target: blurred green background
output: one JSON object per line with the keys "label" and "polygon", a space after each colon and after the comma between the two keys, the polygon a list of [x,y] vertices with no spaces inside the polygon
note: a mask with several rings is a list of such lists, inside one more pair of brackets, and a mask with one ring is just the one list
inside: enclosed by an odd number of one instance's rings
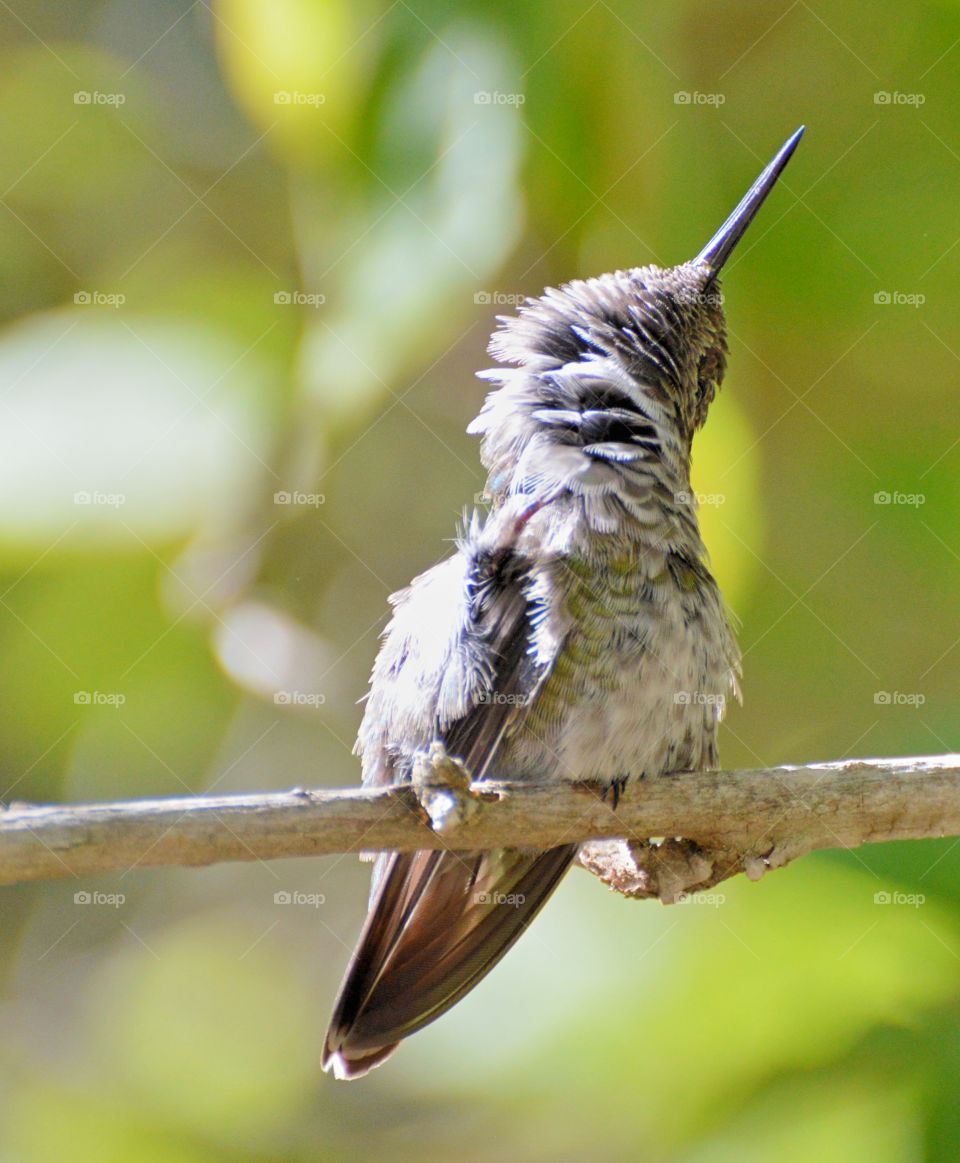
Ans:
{"label": "blurred green background", "polygon": [[[960,7],[945,1],[890,8],[862,3],[551,3],[114,0],[0,5],[0,655],[2,799],[63,801],[355,783],[351,746],[388,594],[446,552],[458,513],[484,487],[477,446],[463,431],[483,398],[476,380],[495,313],[552,283],[646,262],[676,263],[697,252],[787,134],[806,121],[807,138],[725,275],[732,348],[726,388],[694,453],[705,528],[718,576],[742,624],[744,708],[733,708],[721,740],[725,766],[943,752],[957,746],[960,423]],[[521,945],[469,998],[368,1079],[348,1087],[319,1074],[320,1036],[365,904],[367,872],[353,857],[122,875],[5,890],[0,897],[0,1159],[7,1161],[486,1160],[947,1160],[960,1157],[960,846],[949,840],[815,855],[757,885],[731,881],[711,903],[670,908],[622,901],[576,870]]]}

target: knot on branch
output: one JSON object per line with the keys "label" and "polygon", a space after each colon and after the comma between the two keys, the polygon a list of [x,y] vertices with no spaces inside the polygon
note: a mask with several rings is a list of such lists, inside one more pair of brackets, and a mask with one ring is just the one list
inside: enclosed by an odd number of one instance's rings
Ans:
{"label": "knot on branch", "polygon": [[680,838],[669,838],[663,840],[633,841],[614,839],[590,841],[582,845],[578,857],[578,863],[619,894],[636,899],[658,899],[665,904],[674,904],[695,892],[702,892],[744,871],[751,880],[757,880],[767,871],[788,862],[788,855],[775,849],[765,856],[717,848],[703,847],[694,841]]}

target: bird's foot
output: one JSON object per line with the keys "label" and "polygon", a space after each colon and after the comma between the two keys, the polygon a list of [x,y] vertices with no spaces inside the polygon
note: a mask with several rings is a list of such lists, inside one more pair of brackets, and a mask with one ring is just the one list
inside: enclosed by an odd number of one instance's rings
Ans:
{"label": "bird's foot", "polygon": [[413,759],[412,786],[419,802],[429,818],[433,830],[441,834],[452,831],[466,823],[479,806],[479,795],[472,789],[470,772],[461,761],[449,755],[441,742],[435,740],[427,750],[418,752]]}
{"label": "bird's foot", "polygon": [[602,787],[601,797],[605,802],[609,799],[613,810],[616,810],[630,777],[629,775],[622,775],[614,778]]}

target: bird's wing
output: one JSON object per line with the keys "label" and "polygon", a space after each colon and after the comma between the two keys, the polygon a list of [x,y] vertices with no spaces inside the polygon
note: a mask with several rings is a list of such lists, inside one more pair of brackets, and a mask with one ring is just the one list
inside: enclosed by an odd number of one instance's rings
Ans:
{"label": "bird's wing", "polygon": [[[577,845],[566,845],[541,853],[508,848],[492,851],[391,853],[380,859],[368,916],[340,991],[326,1039],[323,1063],[341,1077],[359,1076],[384,1060],[399,1041],[447,1011],[501,959],[541,908],[575,856]],[[413,752],[439,739],[477,778],[490,770],[509,728],[523,713],[549,671],[549,664],[534,659],[530,651],[531,611],[524,566],[509,550],[489,553],[466,539],[457,557],[430,572],[449,575],[419,579],[401,601],[378,660],[361,738],[368,781],[396,780]],[[445,644],[413,639],[418,628],[442,626],[448,636]]]}

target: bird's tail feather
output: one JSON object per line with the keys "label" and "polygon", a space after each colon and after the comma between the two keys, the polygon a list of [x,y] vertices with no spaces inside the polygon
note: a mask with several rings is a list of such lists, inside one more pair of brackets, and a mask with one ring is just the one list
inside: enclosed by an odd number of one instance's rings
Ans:
{"label": "bird's tail feather", "polygon": [[551,894],[576,854],[577,845],[567,845],[542,852],[511,849],[470,852],[420,852],[392,855],[378,883],[361,937],[342,983],[325,1041],[323,1066],[340,1078],[359,1077],[386,1059],[400,1041],[443,1014],[486,975],[515,942]]}

